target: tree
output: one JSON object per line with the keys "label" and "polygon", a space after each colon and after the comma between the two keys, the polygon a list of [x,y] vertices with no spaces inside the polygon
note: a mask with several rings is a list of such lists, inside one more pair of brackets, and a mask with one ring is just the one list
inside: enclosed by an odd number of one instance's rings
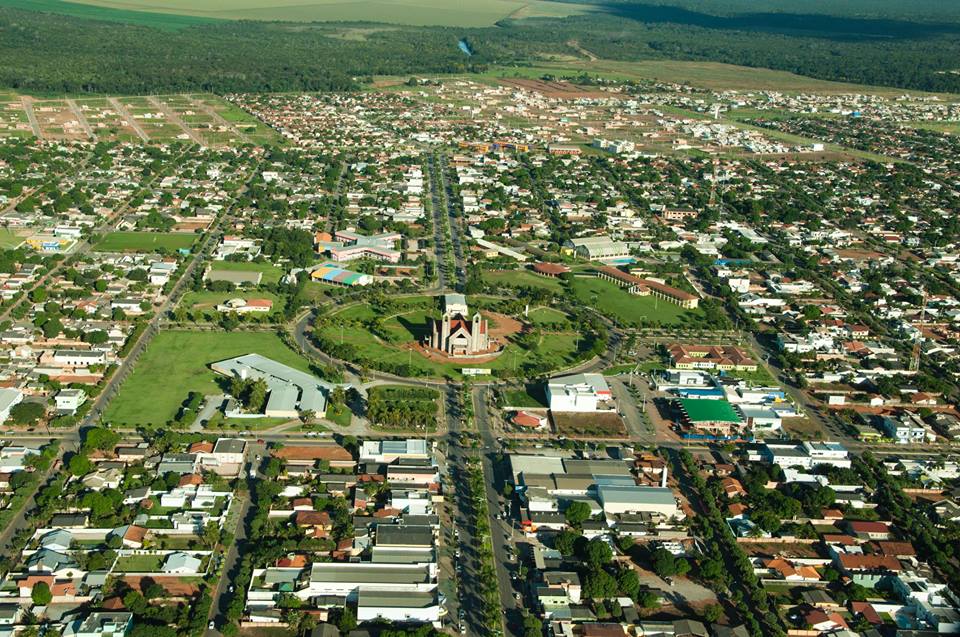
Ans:
{"label": "tree", "polygon": [[246,405],[248,410],[252,412],[261,412],[265,404],[268,388],[266,383],[263,379],[259,379],[251,384],[248,392]]}
{"label": "tree", "polygon": [[83,448],[91,450],[109,451],[114,449],[120,440],[120,434],[109,429],[101,427],[97,427],[86,430],[84,437]]}
{"label": "tree", "polygon": [[81,476],[85,475],[93,470],[93,464],[85,455],[79,454],[73,454],[67,464],[68,471],[74,476]]}
{"label": "tree", "polygon": [[338,386],[340,385],[334,387],[330,393],[330,400],[333,405],[337,406],[341,406],[345,403],[346,397],[346,393],[342,386]]}
{"label": "tree", "polygon": [[47,606],[52,600],[53,596],[48,584],[42,581],[34,585],[31,592],[31,599],[34,604],[40,606]]}
{"label": "tree", "polygon": [[659,596],[651,590],[646,590],[639,593],[637,597],[637,603],[642,607],[648,609],[656,608],[659,604]]}
{"label": "tree", "polygon": [[652,566],[653,570],[659,577],[664,578],[676,575],[682,575],[689,572],[690,566],[686,560],[676,557],[666,549],[660,548],[652,554]]}
{"label": "tree", "polygon": [[594,568],[606,565],[612,560],[613,556],[612,548],[601,538],[595,538],[585,545],[584,556],[588,564]]}
{"label": "tree", "polygon": [[716,623],[720,619],[723,614],[723,610],[721,606],[717,604],[710,604],[704,608],[703,616],[706,621],[710,623]]}
{"label": "tree", "polygon": [[590,570],[586,575],[583,586],[583,593],[587,598],[594,599],[608,599],[616,596],[618,588],[617,580],[603,569]]}
{"label": "tree", "polygon": [[555,548],[564,556],[570,556],[574,554],[576,543],[580,536],[569,530],[565,530],[556,536],[554,543]]}
{"label": "tree", "polygon": [[587,503],[580,501],[575,501],[568,506],[564,513],[567,523],[574,527],[578,527],[591,516],[591,508]]}
{"label": "tree", "polygon": [[331,618],[331,622],[336,624],[341,633],[342,634],[346,634],[353,630],[357,627],[357,619],[355,613],[348,607],[345,606],[339,610],[339,615]]}
{"label": "tree", "polygon": [[617,577],[617,581],[619,592],[626,595],[632,599],[636,600],[640,590],[640,582],[639,577],[636,572],[631,568],[624,568],[619,571]]}
{"label": "tree", "polygon": [[524,637],[542,637],[543,631],[543,623],[541,619],[529,613],[525,612],[523,616],[523,633]]}
{"label": "tree", "polygon": [[45,416],[46,411],[43,404],[31,401],[24,401],[13,406],[10,411],[10,417],[14,424],[26,426],[31,425],[35,423]]}
{"label": "tree", "polygon": [[60,334],[63,330],[63,326],[60,320],[54,317],[44,322],[42,326],[42,331],[45,338],[49,339],[54,338]]}

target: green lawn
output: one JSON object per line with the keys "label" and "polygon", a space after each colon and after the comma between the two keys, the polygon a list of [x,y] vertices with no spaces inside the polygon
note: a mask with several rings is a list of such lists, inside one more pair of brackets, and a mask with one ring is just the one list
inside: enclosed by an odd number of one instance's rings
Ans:
{"label": "green lawn", "polygon": [[595,308],[607,316],[626,326],[639,326],[643,320],[648,324],[656,321],[663,325],[677,325],[688,324],[694,326],[703,313],[699,310],[687,310],[675,304],[649,296],[637,296],[627,292],[614,283],[596,278],[583,278],[579,277],[573,280],[571,287],[575,296],[581,303]]}
{"label": "green lawn", "polygon": [[23,238],[18,235],[13,231],[7,228],[0,228],[0,249],[9,249],[17,247],[23,242]]}
{"label": "green lawn", "polygon": [[548,406],[546,400],[543,386],[535,384],[528,384],[522,389],[507,389],[503,391],[503,406],[510,407],[542,408]]}
{"label": "green lawn", "polygon": [[213,272],[221,271],[236,272],[257,272],[261,273],[261,284],[274,284],[278,283],[284,273],[279,267],[267,262],[245,262],[215,261],[210,263],[210,267]]}
{"label": "green lawn", "polygon": [[562,283],[560,279],[538,275],[526,270],[492,270],[483,272],[482,277],[485,282],[492,284],[503,284],[517,286],[525,286],[545,289],[551,292],[559,293],[563,291]]}
{"label": "green lawn", "polygon": [[121,572],[159,572],[160,568],[164,561],[164,557],[157,555],[130,555],[119,557],[116,564],[115,570]]}
{"label": "green lawn", "polygon": [[96,251],[107,252],[153,252],[162,249],[173,251],[184,248],[190,248],[195,242],[199,235],[187,233],[140,232],[134,231],[120,231],[107,234],[94,246]]}
{"label": "green lawn", "polygon": [[303,371],[310,371],[308,361],[286,346],[275,333],[263,332],[198,332],[177,330],[160,332],[153,340],[121,387],[104,416],[106,422],[118,425],[162,425],[175,417],[180,406],[190,391],[212,394],[221,391],[216,381],[217,375],[208,367],[213,362],[249,353],[257,353]]}
{"label": "green lawn", "polygon": [[531,309],[526,318],[532,325],[557,325],[555,324],[569,325],[569,320],[564,312],[552,308],[542,307]]}
{"label": "green lawn", "polygon": [[342,427],[349,427],[351,423],[351,412],[348,406],[342,405],[333,405],[332,403],[328,405],[324,418]]}

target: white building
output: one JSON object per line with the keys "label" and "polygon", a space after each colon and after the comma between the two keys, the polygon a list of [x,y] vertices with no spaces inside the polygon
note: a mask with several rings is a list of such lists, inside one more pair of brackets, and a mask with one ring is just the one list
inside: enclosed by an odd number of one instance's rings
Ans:
{"label": "white building", "polygon": [[0,388],[0,423],[5,422],[10,416],[10,412],[13,407],[22,401],[23,395],[19,390],[10,388]]}
{"label": "white building", "polygon": [[585,412],[598,411],[599,403],[612,400],[612,393],[602,374],[589,373],[555,378],[548,381],[546,393],[549,407],[552,411],[565,412]]}

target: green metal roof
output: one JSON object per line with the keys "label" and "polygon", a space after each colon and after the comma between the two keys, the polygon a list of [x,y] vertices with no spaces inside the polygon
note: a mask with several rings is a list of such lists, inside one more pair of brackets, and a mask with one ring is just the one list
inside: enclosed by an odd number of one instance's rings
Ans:
{"label": "green metal roof", "polygon": [[731,423],[738,424],[742,422],[741,418],[731,404],[725,400],[699,399],[680,399],[680,406],[690,423]]}

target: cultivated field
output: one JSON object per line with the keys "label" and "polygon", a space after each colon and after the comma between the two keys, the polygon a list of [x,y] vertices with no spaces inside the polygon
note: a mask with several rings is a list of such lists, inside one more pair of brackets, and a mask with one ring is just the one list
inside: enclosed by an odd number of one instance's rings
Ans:
{"label": "cultivated field", "polygon": [[408,0],[300,0],[288,3],[275,3],[263,0],[117,0],[76,0],[77,4],[127,11],[171,14],[218,19],[305,21],[371,21],[395,24],[476,27],[492,26],[496,22],[507,18],[556,17],[579,14],[592,10],[589,6],[538,0]]}

